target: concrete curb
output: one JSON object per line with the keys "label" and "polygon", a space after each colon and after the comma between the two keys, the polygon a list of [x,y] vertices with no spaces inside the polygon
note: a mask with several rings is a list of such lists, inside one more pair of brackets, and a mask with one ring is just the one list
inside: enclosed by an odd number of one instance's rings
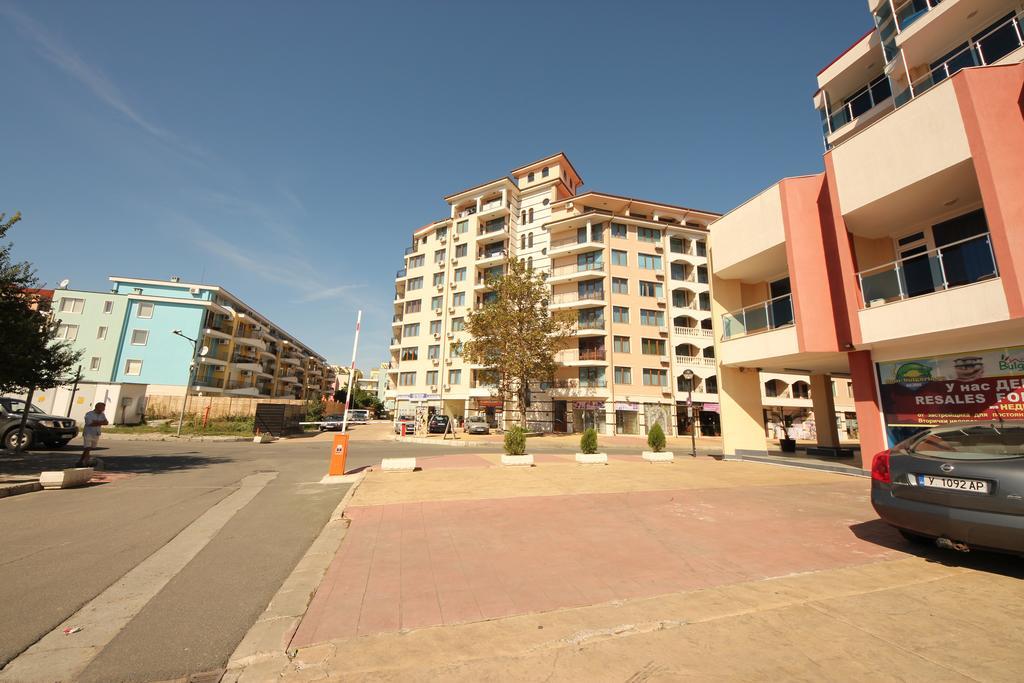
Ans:
{"label": "concrete curb", "polygon": [[289,662],[288,647],[326,571],[336,554],[347,531],[350,522],[343,517],[344,512],[365,476],[365,471],[359,474],[317,537],[272,599],[264,612],[245,635],[230,658],[221,682],[228,683],[260,682],[275,679]]}
{"label": "concrete curb", "polygon": [[189,441],[212,442],[252,442],[252,436],[243,436],[239,437],[231,436],[187,436],[177,437],[173,435],[153,433],[123,434],[104,432],[100,440],[135,441]]}
{"label": "concrete curb", "polygon": [[30,481],[7,485],[0,487],[0,498],[8,497],[42,490],[42,487],[38,480]]}
{"label": "concrete curb", "polygon": [[397,442],[456,447],[477,446],[496,445],[489,442],[473,441],[449,439],[448,440],[425,438],[427,437],[406,437],[396,436],[393,440]]}
{"label": "concrete curb", "polygon": [[784,461],[770,456],[744,455],[728,456],[725,460],[751,462],[803,469],[807,469],[858,477],[869,477],[871,473],[863,469],[840,464],[833,465],[813,462],[802,462],[798,460]]}

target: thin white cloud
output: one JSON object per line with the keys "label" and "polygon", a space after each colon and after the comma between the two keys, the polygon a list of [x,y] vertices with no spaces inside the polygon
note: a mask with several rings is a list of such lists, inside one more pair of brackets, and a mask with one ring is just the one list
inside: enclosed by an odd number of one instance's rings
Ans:
{"label": "thin white cloud", "polygon": [[20,33],[30,40],[40,55],[86,87],[97,98],[132,122],[144,131],[162,142],[199,157],[207,157],[206,152],[146,118],[133,107],[121,91],[100,69],[86,62],[72,48],[33,19],[7,4],[1,4],[0,12],[12,21]]}

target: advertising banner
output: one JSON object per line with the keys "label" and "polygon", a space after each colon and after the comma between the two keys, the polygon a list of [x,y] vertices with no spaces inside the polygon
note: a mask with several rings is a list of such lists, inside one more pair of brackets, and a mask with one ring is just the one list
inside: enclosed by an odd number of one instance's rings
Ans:
{"label": "advertising banner", "polygon": [[1024,346],[1020,346],[883,363],[878,364],[883,412],[888,426],[936,425],[989,420],[1024,420]]}

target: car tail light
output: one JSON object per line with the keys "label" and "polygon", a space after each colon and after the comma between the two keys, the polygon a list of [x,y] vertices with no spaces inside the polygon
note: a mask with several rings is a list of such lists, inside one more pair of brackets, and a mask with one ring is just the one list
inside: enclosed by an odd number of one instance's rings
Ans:
{"label": "car tail light", "polygon": [[872,462],[871,473],[871,478],[882,483],[891,483],[890,458],[891,450],[885,450],[875,455]]}

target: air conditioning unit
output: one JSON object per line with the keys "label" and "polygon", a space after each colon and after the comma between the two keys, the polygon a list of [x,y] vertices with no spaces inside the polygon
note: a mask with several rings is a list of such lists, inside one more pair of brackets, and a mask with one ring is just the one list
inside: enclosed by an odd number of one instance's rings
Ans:
{"label": "air conditioning unit", "polygon": [[664,280],[665,278],[664,273],[657,273],[655,277],[659,280]]}
{"label": "air conditioning unit", "polygon": [[449,285],[449,286],[451,289],[455,289],[457,283],[454,281],[452,281]]}
{"label": "air conditioning unit", "polygon": [[456,233],[453,237],[452,239],[456,242],[460,240],[460,235]]}
{"label": "air conditioning unit", "polygon": [[457,265],[458,261],[458,259],[457,257],[453,257],[451,260],[451,264],[453,265]]}
{"label": "air conditioning unit", "polygon": [[436,286],[436,290],[440,292],[441,291],[443,291],[444,285],[442,284],[440,284]]}
{"label": "air conditioning unit", "polygon": [[432,360],[432,364],[435,366],[439,365],[439,359],[435,358],[433,359]]}
{"label": "air conditioning unit", "polygon": [[435,315],[441,315],[443,309],[439,308],[434,308],[433,311]]}
{"label": "air conditioning unit", "polygon": [[444,388],[446,391],[450,391],[451,389],[451,385],[446,384],[445,386],[444,384]]}
{"label": "air conditioning unit", "polygon": [[449,339],[454,338],[454,332],[449,332],[448,331],[447,336]]}
{"label": "air conditioning unit", "polygon": [[430,388],[431,391],[437,391],[437,385],[431,385]]}
{"label": "air conditioning unit", "polygon": [[447,243],[447,238],[442,238],[438,241],[443,245]]}
{"label": "air conditioning unit", "polygon": [[435,333],[433,336],[435,340],[439,340],[441,338],[441,334],[439,333]]}
{"label": "air conditioning unit", "polygon": [[247,370],[244,370],[240,372],[241,377],[242,376],[251,376],[252,372]]}
{"label": "air conditioning unit", "polygon": [[449,308],[449,312],[450,314],[454,314],[456,312],[456,308],[453,306]]}
{"label": "air conditioning unit", "polygon": [[201,291],[199,287],[191,287],[190,289],[189,287],[189,292],[194,295],[196,295],[200,294],[200,290]]}
{"label": "air conditioning unit", "polygon": [[661,245],[656,245],[655,247],[655,251],[658,253],[662,253],[664,250],[663,246]]}

